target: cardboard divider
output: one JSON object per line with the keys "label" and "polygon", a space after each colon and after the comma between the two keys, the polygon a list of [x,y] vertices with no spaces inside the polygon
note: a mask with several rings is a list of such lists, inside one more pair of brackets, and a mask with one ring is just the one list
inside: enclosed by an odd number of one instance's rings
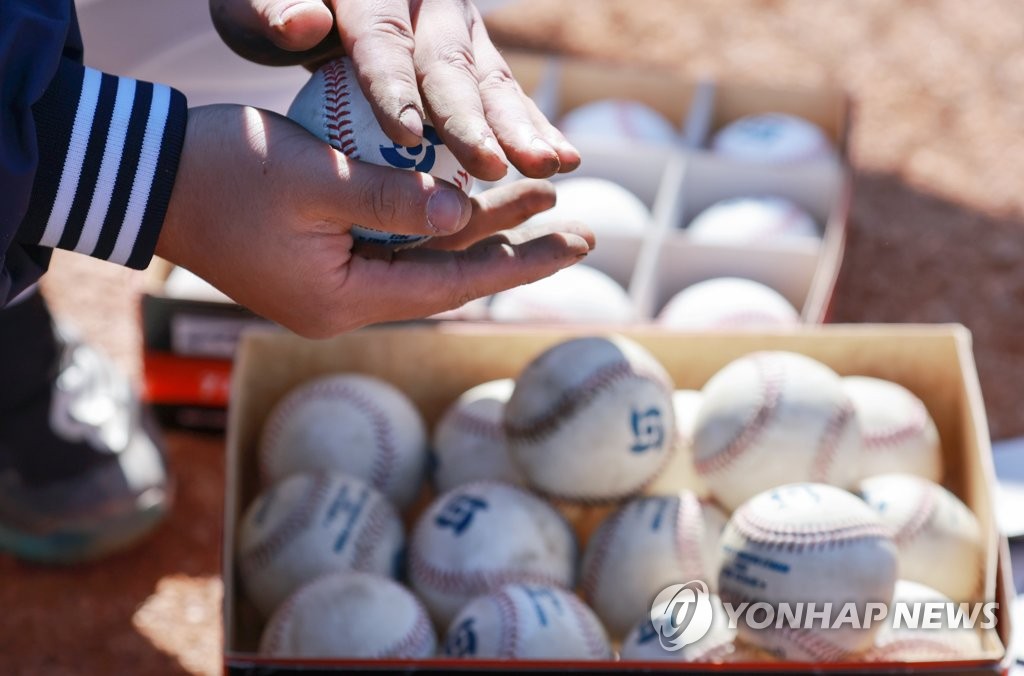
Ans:
{"label": "cardboard divider", "polygon": [[[984,597],[1000,604],[999,627],[982,635],[985,653],[973,661],[936,663],[881,663],[869,665],[745,664],[715,665],[716,671],[733,672],[752,668],[782,673],[837,672],[908,673],[999,673],[1011,632],[1008,609],[1012,593],[1004,542],[996,531],[992,503],[994,480],[986,422],[968,332],[961,326],[836,325],[762,333],[678,333],[651,327],[633,327],[619,331],[649,349],[672,376],[677,388],[698,389],[727,362],[756,350],[792,350],[819,360],[843,375],[870,375],[902,383],[922,399],[938,426],[945,464],[944,484],[968,504],[982,524],[985,538]],[[228,437],[224,556],[225,665],[233,673],[247,673],[248,667],[297,667],[304,662],[271,660],[253,653],[262,624],[240,590],[233,563],[234,535],[240,515],[259,490],[254,458],[264,419],[277,401],[293,387],[325,373],[350,372],[373,375],[396,385],[414,401],[431,429],[448,405],[467,389],[488,380],[516,376],[532,358],[550,346],[574,336],[610,333],[602,327],[526,327],[449,322],[416,324],[360,331],[324,341],[309,341],[282,334],[249,333],[243,340],[233,377]],[[328,672],[377,668],[391,671],[481,669],[481,664],[439,659],[412,661],[318,660],[316,666]],[[561,668],[627,671],[652,666],[645,663],[572,663],[561,664]],[[581,545],[600,513],[576,507]],[[522,662],[487,664],[488,669],[522,670],[543,665]],[[659,668],[704,670],[707,666],[670,663]],[[406,519],[415,520],[415,508]]]}

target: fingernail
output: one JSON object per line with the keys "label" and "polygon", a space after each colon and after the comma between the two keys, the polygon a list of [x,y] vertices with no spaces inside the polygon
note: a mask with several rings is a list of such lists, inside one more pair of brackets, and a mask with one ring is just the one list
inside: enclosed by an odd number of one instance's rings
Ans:
{"label": "fingernail", "polygon": [[541,152],[547,155],[557,158],[557,154],[552,146],[541,138],[537,137],[532,140],[531,144],[531,148],[536,151]]}
{"label": "fingernail", "polygon": [[462,202],[459,196],[452,190],[445,189],[434,192],[428,199],[426,210],[428,224],[432,230],[441,234],[449,234],[459,229],[462,219]]}
{"label": "fingernail", "polygon": [[484,146],[496,156],[503,161],[505,160],[505,155],[495,137],[489,135],[484,138]]}
{"label": "fingernail", "polygon": [[301,2],[289,6],[280,11],[273,16],[270,21],[270,26],[278,28],[282,27],[298,15],[310,9],[311,3],[305,2]]}
{"label": "fingernail", "polygon": [[403,127],[418,138],[422,138],[424,132],[423,121],[421,116],[414,106],[409,105],[400,114],[399,120]]}

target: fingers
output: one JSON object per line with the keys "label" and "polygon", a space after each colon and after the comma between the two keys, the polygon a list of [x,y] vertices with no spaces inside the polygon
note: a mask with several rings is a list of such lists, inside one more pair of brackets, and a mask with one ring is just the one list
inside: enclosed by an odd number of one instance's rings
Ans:
{"label": "fingers", "polygon": [[467,171],[482,180],[499,180],[507,171],[506,157],[485,116],[480,94],[475,59],[470,31],[473,15],[466,3],[449,0],[423,0],[417,19],[415,54],[416,65],[428,115],[442,138]]}
{"label": "fingers", "polygon": [[306,53],[314,50],[332,34],[333,16],[321,0],[210,0],[210,13],[215,27],[227,45],[240,55],[255,62],[272,65],[304,63],[309,57]]}
{"label": "fingers", "polygon": [[398,252],[390,262],[353,257],[345,285],[338,291],[351,300],[347,308],[350,318],[356,318],[360,325],[383,321],[419,318],[460,307],[471,300],[544,278],[584,258],[591,247],[581,235],[555,231],[549,226],[548,231],[533,239],[511,243],[501,236],[485,240],[464,251],[458,252],[415,250]]}
{"label": "fingers", "polygon": [[429,248],[449,250],[460,250],[498,231],[516,227],[534,215],[551,208],[555,203],[555,188],[550,182],[539,180],[521,180],[507,185],[496,187],[481,193],[472,198],[472,215],[466,227],[453,235],[434,239],[429,242]]}
{"label": "fingers", "polygon": [[414,44],[412,21],[409,10],[409,0],[378,0],[374,3],[363,0],[335,0],[338,28],[343,46],[352,59],[362,89],[365,93],[384,132],[394,141],[406,146],[414,146],[420,142],[423,132],[423,105],[420,98],[413,62]]}

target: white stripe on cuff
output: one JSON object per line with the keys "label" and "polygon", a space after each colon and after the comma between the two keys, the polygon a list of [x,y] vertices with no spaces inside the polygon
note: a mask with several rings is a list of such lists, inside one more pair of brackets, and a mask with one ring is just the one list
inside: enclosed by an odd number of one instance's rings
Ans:
{"label": "white stripe on cuff", "polygon": [[63,234],[78,188],[82,167],[87,150],[98,99],[102,77],[99,71],[86,67],[84,72],[81,92],[69,142],[69,145],[56,195],[40,245],[52,248],[57,246]]}
{"label": "white stripe on cuff", "polygon": [[126,264],[133,251],[147,206],[157,165],[162,147],[164,133],[169,113],[171,94],[170,88],[164,85],[154,84],[153,95],[137,169],[123,223],[113,250],[107,260],[122,265]]}

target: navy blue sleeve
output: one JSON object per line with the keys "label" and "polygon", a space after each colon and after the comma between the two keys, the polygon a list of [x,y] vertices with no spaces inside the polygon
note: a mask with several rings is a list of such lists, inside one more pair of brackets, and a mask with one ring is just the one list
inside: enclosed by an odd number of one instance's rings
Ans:
{"label": "navy blue sleeve", "polygon": [[145,268],[153,254],[170,197],[184,139],[187,111],[184,95],[168,87],[102,73],[81,64],[81,45],[71,0],[5,0],[0,5],[0,175],[0,307],[37,279],[47,267],[51,248],[64,248],[136,268]]}

